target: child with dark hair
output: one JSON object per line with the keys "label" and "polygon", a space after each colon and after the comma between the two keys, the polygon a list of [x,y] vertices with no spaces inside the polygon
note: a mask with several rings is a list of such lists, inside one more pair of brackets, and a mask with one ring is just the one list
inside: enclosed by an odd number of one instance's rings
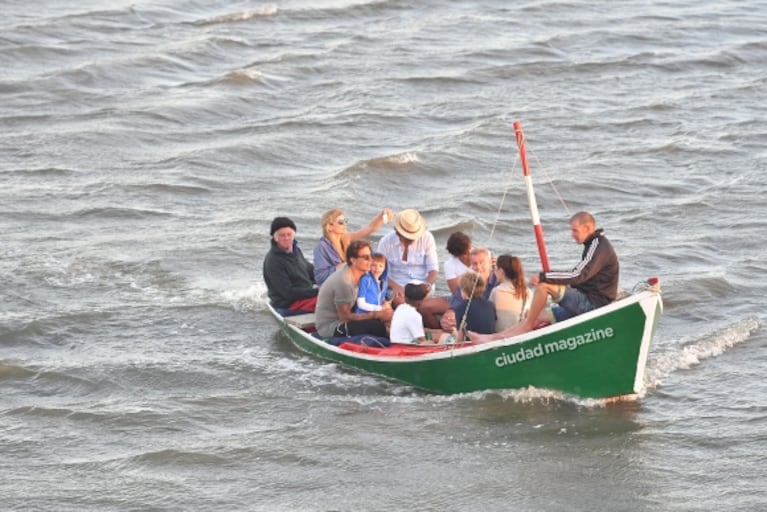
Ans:
{"label": "child with dark hair", "polygon": [[418,344],[435,344],[426,334],[435,335],[438,340],[443,333],[441,330],[425,329],[423,323],[423,318],[417,309],[430,292],[430,286],[425,283],[407,283],[404,289],[405,302],[399,305],[395,310],[392,318],[390,330],[390,340],[395,343]]}

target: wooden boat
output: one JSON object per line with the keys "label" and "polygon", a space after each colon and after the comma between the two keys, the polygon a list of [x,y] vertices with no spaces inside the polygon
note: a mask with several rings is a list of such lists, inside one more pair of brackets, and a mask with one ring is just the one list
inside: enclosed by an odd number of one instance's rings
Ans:
{"label": "wooden boat", "polygon": [[[611,398],[633,396],[642,392],[644,385],[644,373],[651,343],[662,309],[659,279],[651,278],[638,284],[631,293],[610,304],[584,314],[521,335],[483,344],[470,343],[448,346],[420,346],[392,344],[386,348],[348,342],[337,344],[321,339],[314,334],[313,314],[284,318],[270,306],[270,311],[296,346],[309,353],[345,366],[405,383],[427,391],[444,394],[464,393],[485,390],[515,389],[532,387],[552,390],[587,398]],[[525,153],[523,137],[519,123],[515,124],[535,233],[543,269],[549,269]]]}
{"label": "wooden boat", "polygon": [[462,344],[453,346],[399,345],[378,348],[353,343],[331,344],[313,334],[313,315],[282,317],[270,306],[271,312],[295,345],[300,349],[319,357],[353,368],[406,383],[421,389],[442,394],[464,393],[483,390],[527,388],[531,386],[589,398],[607,398],[638,394],[642,391],[645,367],[651,343],[662,309],[662,302],[658,284],[649,281],[640,290],[597,310],[511,338],[483,344]]}

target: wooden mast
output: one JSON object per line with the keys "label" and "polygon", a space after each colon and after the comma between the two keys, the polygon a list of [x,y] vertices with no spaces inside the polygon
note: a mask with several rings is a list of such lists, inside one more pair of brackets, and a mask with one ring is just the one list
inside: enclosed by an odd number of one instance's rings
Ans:
{"label": "wooden mast", "polygon": [[539,214],[528,165],[525,146],[524,135],[519,121],[513,123],[520,155],[523,171],[529,207],[540,258],[542,266],[542,270],[545,272],[550,270]]}

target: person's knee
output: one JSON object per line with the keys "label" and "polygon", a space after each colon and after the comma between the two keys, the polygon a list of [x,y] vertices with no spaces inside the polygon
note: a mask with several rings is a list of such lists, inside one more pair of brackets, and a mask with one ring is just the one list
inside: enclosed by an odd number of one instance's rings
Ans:
{"label": "person's knee", "polygon": [[430,298],[422,302],[418,309],[422,314],[442,314],[448,309],[449,305],[444,299],[438,298]]}
{"label": "person's knee", "polygon": [[422,314],[433,314],[434,310],[433,304],[432,304],[430,300],[425,300],[417,307],[418,311]]}
{"label": "person's knee", "polygon": [[534,294],[539,295],[544,295],[551,296],[552,285],[550,283],[540,282],[535,286]]}
{"label": "person's knee", "polygon": [[544,293],[550,297],[554,302],[561,300],[563,293],[563,286],[558,284],[548,283],[539,283],[538,287],[540,288],[542,293]]}

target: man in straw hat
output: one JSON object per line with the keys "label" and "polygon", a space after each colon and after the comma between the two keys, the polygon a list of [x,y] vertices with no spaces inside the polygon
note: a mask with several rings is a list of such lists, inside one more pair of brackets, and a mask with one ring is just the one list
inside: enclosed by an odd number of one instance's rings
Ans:
{"label": "man in straw hat", "polygon": [[406,284],[413,282],[425,282],[432,288],[438,277],[438,271],[439,265],[436,245],[434,237],[427,229],[426,223],[420,213],[414,209],[405,209],[396,214],[394,218],[394,231],[381,238],[378,247],[378,251],[386,256],[389,266],[389,285],[393,292],[392,302],[396,306],[404,301],[404,288]]}

